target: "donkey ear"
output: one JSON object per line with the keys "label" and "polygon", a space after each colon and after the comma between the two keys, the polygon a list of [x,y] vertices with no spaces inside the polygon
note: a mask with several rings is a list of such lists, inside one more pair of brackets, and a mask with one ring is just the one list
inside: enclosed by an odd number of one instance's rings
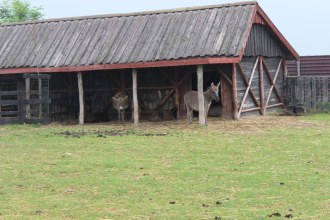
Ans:
{"label": "donkey ear", "polygon": [[212,87],[215,86],[213,82],[211,84]]}
{"label": "donkey ear", "polygon": [[217,85],[218,89],[221,83],[220,81]]}

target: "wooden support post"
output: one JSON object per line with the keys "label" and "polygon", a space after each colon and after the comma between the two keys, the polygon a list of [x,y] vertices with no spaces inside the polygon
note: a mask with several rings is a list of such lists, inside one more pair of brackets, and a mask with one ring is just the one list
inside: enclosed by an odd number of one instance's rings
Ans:
{"label": "wooden support post", "polygon": [[[28,102],[30,99],[30,78],[26,78],[25,81],[25,97]],[[29,119],[30,117],[30,104],[27,104],[26,107],[25,111],[26,113],[26,118]]]}
{"label": "wooden support post", "polygon": [[264,77],[263,68],[263,57],[260,57],[259,60],[259,81],[260,97],[260,103],[261,113],[264,117],[267,107],[266,105],[265,107],[264,85],[264,80],[263,75]]}
{"label": "wooden support post", "polygon": [[133,98],[134,114],[134,125],[137,126],[139,122],[139,115],[138,111],[139,111],[138,105],[137,90],[137,69],[133,69],[132,72],[132,77],[133,81],[132,79],[133,85]]}
{"label": "wooden support post", "polygon": [[[42,98],[42,79],[40,78],[38,78],[38,93],[39,99],[41,102]],[[40,101],[39,108],[39,117],[37,118],[42,119],[42,104]]]}
{"label": "wooden support post", "polygon": [[[0,95],[0,119],[2,117],[2,113],[1,115],[2,110],[2,106],[1,101],[2,97],[1,94]],[[0,93],[1,93],[1,88],[0,89]],[[0,80],[1,80],[1,79],[0,78]],[[19,99],[19,96],[18,97]]]}
{"label": "wooden support post", "polygon": [[203,65],[198,65],[197,68],[197,72],[198,90],[198,94],[199,112],[199,124],[203,126],[206,125],[206,118],[204,104],[203,84]]}
{"label": "wooden support post", "polygon": [[297,76],[300,77],[301,73],[301,64],[300,60],[298,60],[296,61],[297,65]]}
{"label": "wooden support post", "polygon": [[175,103],[177,110],[177,119],[180,119],[180,88],[178,75],[177,68],[174,70],[176,71],[175,74]]}
{"label": "wooden support post", "polygon": [[78,83],[79,99],[79,124],[82,125],[84,124],[84,93],[83,86],[82,73],[80,72],[77,73]]}
{"label": "wooden support post", "polygon": [[237,92],[237,84],[236,71],[237,73],[236,69],[236,65],[234,62],[232,65],[232,87],[233,103],[233,118],[236,120],[240,119],[239,118],[238,113],[238,109]]}

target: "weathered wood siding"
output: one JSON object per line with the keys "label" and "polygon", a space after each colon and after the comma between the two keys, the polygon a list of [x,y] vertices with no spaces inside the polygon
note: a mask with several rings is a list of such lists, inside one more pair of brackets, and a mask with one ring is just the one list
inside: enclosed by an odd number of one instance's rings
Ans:
{"label": "weathered wood siding", "polygon": [[274,34],[271,33],[273,32],[264,25],[256,24],[255,23],[252,27],[251,31],[246,47],[244,55],[247,56],[255,56],[276,57],[286,57],[288,53],[283,50],[285,50],[283,46],[281,46],[280,40],[276,38]]}
{"label": "weathered wood siding", "polygon": [[[239,109],[239,117],[245,117],[253,115],[261,115],[280,107],[284,106],[284,68],[284,63],[281,58],[273,57],[275,58],[255,57],[244,57],[241,63],[237,64],[238,68],[237,79],[237,97]],[[253,74],[253,78],[251,79],[252,74]]]}
{"label": "weathered wood siding", "polygon": [[286,96],[286,102],[287,106],[292,107],[298,107],[296,106],[304,107],[307,111],[311,111],[326,112],[330,111],[330,77],[323,76],[323,77],[318,76],[311,77],[306,76],[302,77],[287,77]]}

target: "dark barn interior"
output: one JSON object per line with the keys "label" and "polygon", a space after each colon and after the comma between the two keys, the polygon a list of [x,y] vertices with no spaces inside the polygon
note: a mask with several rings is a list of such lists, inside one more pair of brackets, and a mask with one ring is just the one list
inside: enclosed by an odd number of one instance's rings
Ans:
{"label": "dark barn interior", "polygon": [[[138,94],[140,117],[141,120],[155,121],[170,120],[186,117],[186,112],[183,99],[184,93],[192,89],[197,91],[197,86],[196,68],[193,66],[179,67],[156,68],[140,69],[138,72]],[[121,70],[97,71],[83,72],[84,97],[85,101],[85,122],[89,123],[114,121],[118,120],[117,111],[112,104],[112,97],[119,91],[123,91],[128,95],[130,100],[132,100],[132,81],[131,72],[128,68]],[[55,73],[51,75],[49,94],[52,101],[49,114],[51,121],[59,122],[64,121],[78,121],[79,105],[77,79],[76,74],[70,73]],[[205,67],[203,87],[205,91],[212,83],[219,83],[221,74],[219,71],[226,72],[229,78],[230,69],[225,65],[209,65]],[[218,102],[212,102],[208,116],[221,117],[221,107],[222,101]],[[125,120],[132,120],[132,105],[125,110]]]}

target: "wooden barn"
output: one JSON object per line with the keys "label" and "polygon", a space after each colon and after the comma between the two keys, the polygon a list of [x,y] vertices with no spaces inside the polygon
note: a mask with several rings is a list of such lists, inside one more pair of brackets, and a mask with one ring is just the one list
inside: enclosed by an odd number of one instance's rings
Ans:
{"label": "wooden barn", "polygon": [[[138,123],[139,118],[143,120],[166,120],[182,118],[186,114],[183,97],[188,90],[199,90],[199,101],[203,103],[202,90],[206,90],[211,84],[221,82],[219,103],[213,102],[208,115],[233,119],[237,119],[253,115],[263,115],[278,108],[284,108],[283,87],[287,69],[287,60],[296,60],[300,57],[255,1],[249,2],[137,13],[67,18],[4,25],[0,26],[0,123],[78,120],[82,123],[87,122],[99,122],[117,120],[117,112],[114,106],[114,98],[120,91],[126,99],[126,111],[124,115],[127,119],[134,118],[134,123]],[[200,123],[203,124],[204,116],[200,114]]]}

